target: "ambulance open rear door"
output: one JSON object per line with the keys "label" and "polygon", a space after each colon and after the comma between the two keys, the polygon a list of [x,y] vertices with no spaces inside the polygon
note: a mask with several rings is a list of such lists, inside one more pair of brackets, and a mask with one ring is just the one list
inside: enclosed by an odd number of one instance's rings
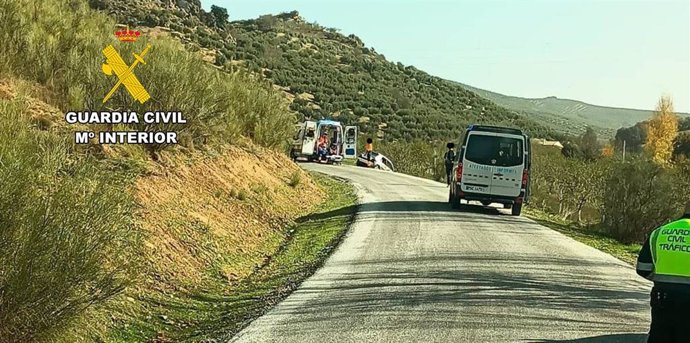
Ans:
{"label": "ambulance open rear door", "polygon": [[317,138],[316,135],[317,123],[314,121],[305,121],[305,129],[303,137],[302,145],[302,149],[301,153],[306,156],[310,156],[315,154],[315,147]]}
{"label": "ambulance open rear door", "polygon": [[344,147],[343,148],[344,154],[344,158],[357,158],[357,147],[356,149],[357,141],[357,126],[346,126],[345,131],[345,138],[343,142]]}

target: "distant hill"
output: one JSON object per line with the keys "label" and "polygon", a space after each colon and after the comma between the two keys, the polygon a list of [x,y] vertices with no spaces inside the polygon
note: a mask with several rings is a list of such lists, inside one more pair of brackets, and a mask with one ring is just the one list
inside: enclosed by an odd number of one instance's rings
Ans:
{"label": "distant hill", "polygon": [[[598,127],[614,133],[619,128],[632,126],[648,119],[653,115],[653,111],[599,106],[589,104],[579,101],[553,97],[539,98],[524,98],[505,95],[462,84],[464,87],[502,106],[512,110],[518,111],[538,120],[543,120],[556,130],[558,126],[570,123],[573,127],[588,126]],[[680,113],[681,116],[688,116],[688,113]]]}
{"label": "distant hill", "polygon": [[296,12],[262,16],[257,19],[227,22],[227,11],[214,5],[209,13],[201,9],[197,0],[159,1],[148,0],[126,1],[92,0],[91,5],[115,17],[119,22],[135,26],[149,26],[157,34],[169,34],[187,43],[189,49],[200,51],[208,61],[227,71],[250,71],[268,80],[291,101],[291,108],[299,113],[302,118],[335,118],[347,123],[357,124],[364,133],[388,140],[404,139],[441,140],[456,139],[469,123],[479,123],[520,127],[533,136],[554,137],[554,131],[523,114],[501,107],[454,82],[430,75],[413,67],[391,62],[372,48],[368,47],[355,35],[344,36],[334,29],[307,22]]}

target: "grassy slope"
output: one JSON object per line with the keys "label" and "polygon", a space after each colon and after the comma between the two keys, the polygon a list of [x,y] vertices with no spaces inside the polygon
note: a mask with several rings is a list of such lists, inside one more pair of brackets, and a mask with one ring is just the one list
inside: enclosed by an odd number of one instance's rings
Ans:
{"label": "grassy slope", "polygon": [[163,292],[139,291],[122,300],[115,315],[116,329],[108,335],[108,342],[145,342],[149,340],[196,341],[211,338],[229,337],[240,330],[253,319],[262,314],[296,288],[303,280],[314,272],[343,236],[355,212],[346,212],[336,216],[320,217],[314,215],[344,208],[352,209],[356,198],[350,185],[318,175],[312,175],[320,187],[328,190],[328,197],[315,213],[298,218],[295,225],[285,229],[286,239],[247,277],[233,284],[231,291],[227,290],[227,281],[213,276],[204,282],[203,291],[188,292],[183,290],[174,290]]}
{"label": "grassy slope", "polygon": [[[230,75],[213,69],[169,39],[149,39],[154,46],[146,67],[136,74],[144,80],[156,80],[150,89],[156,96],[146,105],[133,104],[128,94],[121,90],[108,104],[116,108],[183,110],[190,123],[180,130],[183,146],[169,147],[74,145],[72,131],[78,127],[64,124],[64,110],[100,110],[102,98],[114,81],[100,72],[102,47],[115,43],[123,55],[140,49],[145,40],[126,46],[113,39],[114,22],[88,8],[85,1],[32,1],[0,2],[0,39],[0,137],[13,144],[0,144],[0,171],[0,222],[7,224],[0,237],[0,342],[90,342],[94,341],[145,342],[166,336],[193,337],[196,329],[217,320],[230,327],[282,295],[317,264],[344,230],[347,216],[300,225],[298,230],[288,234],[294,220],[309,214],[319,204],[328,208],[353,203],[346,186],[321,179],[320,187],[335,187],[337,197],[322,205],[326,193],[284,155],[265,148],[285,143],[293,116],[285,102],[270,86],[239,73]],[[110,299],[110,291],[119,292],[121,284],[108,281],[111,274],[125,280],[126,292]],[[130,273],[119,273],[126,266],[121,260],[137,263]],[[21,270],[32,270],[29,274],[17,275]],[[268,167],[261,180],[255,177]],[[85,314],[80,306],[90,304]],[[130,125],[119,129],[138,129]],[[65,307],[75,310],[66,314]]]}
{"label": "grassy slope", "polygon": [[[647,120],[653,115],[653,111],[599,106],[589,104],[579,101],[552,97],[535,99],[510,96],[476,88],[468,85],[462,85],[466,88],[496,103],[509,109],[526,113],[530,116],[546,120],[552,125],[571,125],[578,130],[583,130],[587,125],[599,128],[609,132],[622,127],[629,127],[639,122]],[[681,113],[680,115],[686,116],[689,114]]]}

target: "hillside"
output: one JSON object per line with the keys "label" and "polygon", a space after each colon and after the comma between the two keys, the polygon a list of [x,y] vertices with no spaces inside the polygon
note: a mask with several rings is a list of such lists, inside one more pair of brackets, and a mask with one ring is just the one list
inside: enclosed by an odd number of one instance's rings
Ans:
{"label": "hillside", "polygon": [[198,1],[162,2],[140,0],[130,2],[103,0],[94,1],[93,6],[114,16],[119,22],[137,26],[147,26],[180,39],[192,50],[200,51],[205,59],[228,71],[249,70],[266,78],[291,101],[291,108],[305,118],[333,117],[350,124],[358,124],[364,133],[386,139],[439,139],[457,138],[460,132],[470,123],[480,123],[517,126],[536,136],[552,136],[552,131],[516,111],[506,109],[465,89],[456,83],[432,76],[411,66],[389,62],[383,55],[368,47],[355,35],[345,36],[334,29],[308,23],[295,12],[263,16],[257,19],[229,22],[227,11],[216,6],[208,13],[200,9]]}
{"label": "hillside", "polygon": [[[648,120],[652,115],[654,111],[598,106],[578,101],[554,97],[538,98],[524,98],[505,95],[477,88],[467,85],[462,86],[506,108],[524,113],[533,118],[537,118],[547,123],[552,127],[568,124],[584,129],[587,125],[599,128],[613,134],[619,128],[631,126],[639,122]],[[688,113],[681,113],[682,116],[688,116]]]}
{"label": "hillside", "polygon": [[[282,152],[292,133],[288,124],[297,120],[284,97],[266,82],[241,72],[231,74],[219,71],[183,47],[178,40],[155,34],[132,43],[122,43],[113,36],[117,24],[109,17],[91,9],[86,0],[0,1],[0,107],[0,343],[143,342],[195,342],[230,335],[289,293],[316,269],[345,233],[356,198],[348,184],[304,172]],[[136,73],[155,95],[143,105],[122,89],[103,106],[103,97],[116,81],[102,73],[102,48],[112,44],[125,57],[149,44],[154,47]],[[67,124],[64,113],[75,110],[101,111],[108,108],[141,112],[173,109],[183,111],[187,124],[175,128],[165,124]],[[177,131],[180,144],[75,144],[74,130],[111,131]]]}

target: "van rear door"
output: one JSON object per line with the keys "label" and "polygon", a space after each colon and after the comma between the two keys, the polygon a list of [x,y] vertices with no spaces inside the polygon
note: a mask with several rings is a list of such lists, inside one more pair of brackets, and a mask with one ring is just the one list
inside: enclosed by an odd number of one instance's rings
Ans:
{"label": "van rear door", "polygon": [[525,140],[524,136],[504,134],[500,133],[496,137],[495,147],[496,155],[492,161],[493,167],[493,171],[491,189],[491,194],[499,196],[513,197],[517,197],[521,194],[523,173],[525,167]]}
{"label": "van rear door", "polygon": [[496,139],[496,134],[491,132],[473,131],[468,131],[465,141],[465,146],[463,147],[462,160],[463,165],[461,190],[466,193],[487,194],[491,194],[493,167],[491,163],[493,156],[490,147]]}

